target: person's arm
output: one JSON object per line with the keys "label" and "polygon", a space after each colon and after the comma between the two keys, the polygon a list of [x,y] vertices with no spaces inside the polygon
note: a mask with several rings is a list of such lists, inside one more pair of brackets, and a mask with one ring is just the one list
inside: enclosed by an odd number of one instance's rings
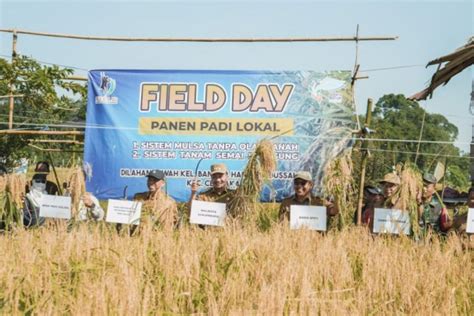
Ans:
{"label": "person's arm", "polygon": [[444,207],[443,206],[440,216],[440,227],[443,232],[447,232],[452,226],[453,222],[449,215],[449,214],[446,208]]}
{"label": "person's arm", "polygon": [[[83,198],[84,206],[87,208],[85,212],[90,211],[91,215],[92,218],[97,221],[98,220],[103,220],[104,216],[104,211],[100,205],[99,201],[91,194],[87,192],[86,192]],[[87,219],[87,215],[85,213],[86,217]]]}
{"label": "person's arm", "polygon": [[338,204],[331,201],[325,201],[326,210],[327,212],[327,216],[331,216],[332,217],[338,214],[339,212],[337,205]]}
{"label": "person's arm", "polygon": [[196,199],[198,195],[197,194],[198,188],[199,190],[199,185],[197,181],[193,181],[191,184],[191,193],[190,198],[188,202],[188,217],[190,216],[192,204],[192,201]]}
{"label": "person's arm", "polygon": [[286,219],[289,219],[289,207],[288,203],[284,200],[283,200],[280,205],[279,214],[279,221],[282,222]]}

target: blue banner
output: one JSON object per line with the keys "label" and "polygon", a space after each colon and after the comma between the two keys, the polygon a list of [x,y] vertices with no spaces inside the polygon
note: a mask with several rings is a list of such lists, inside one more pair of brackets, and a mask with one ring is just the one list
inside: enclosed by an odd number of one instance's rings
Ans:
{"label": "blue banner", "polygon": [[295,71],[276,72],[262,71],[195,71],[173,70],[94,70],[89,72],[88,98],[84,162],[88,169],[87,189],[101,199],[131,197],[136,193],[146,191],[146,173],[152,169],[162,169],[166,175],[166,190],[176,201],[187,201],[190,194],[189,184],[196,176],[205,187],[210,183],[209,165],[218,162],[224,162],[229,170],[229,187],[238,187],[241,174],[256,142],[264,138],[272,139],[278,162],[278,169],[273,175],[272,187],[264,191],[263,200],[280,199],[291,194],[293,176],[296,171],[302,170],[311,171],[315,180],[316,191],[320,190],[320,185],[326,163],[350,144],[352,130],[355,126],[350,71],[331,71],[327,72]]}

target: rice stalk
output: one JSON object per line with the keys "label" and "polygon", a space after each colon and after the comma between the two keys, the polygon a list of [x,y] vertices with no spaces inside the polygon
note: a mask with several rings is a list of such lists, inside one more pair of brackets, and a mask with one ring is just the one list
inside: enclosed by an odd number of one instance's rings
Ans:
{"label": "rice stalk", "polygon": [[0,194],[6,190],[7,180],[6,176],[0,176]]}
{"label": "rice stalk", "polygon": [[393,201],[396,201],[396,207],[402,210],[409,212],[410,222],[415,239],[419,238],[420,234],[420,231],[418,223],[418,205],[417,198],[423,187],[422,176],[416,165],[409,162],[403,164],[401,163],[396,166],[396,170],[399,175],[401,182],[399,188],[395,194]]}
{"label": "rice stalk", "polygon": [[323,184],[324,187],[325,197],[334,201],[339,211],[337,218],[337,226],[339,230],[345,227],[349,222],[353,212],[356,208],[356,194],[353,173],[352,150],[348,149],[343,152],[338,158],[334,159],[327,164],[325,171],[325,176]]}
{"label": "rice stalk", "polygon": [[9,230],[15,227],[21,226],[22,220],[22,208],[26,185],[26,178],[24,175],[14,174],[0,177],[0,180],[2,188],[0,191],[0,229],[5,230]]}
{"label": "rice stalk", "polygon": [[80,200],[86,191],[85,183],[85,179],[83,171],[81,167],[75,167],[69,172],[68,177],[68,190],[70,194],[71,198],[72,208],[72,216],[74,219],[78,210]]}
{"label": "rice stalk", "polygon": [[6,189],[11,195],[12,200],[18,208],[21,208],[25,194],[26,185],[27,183],[26,176],[23,174],[10,174],[8,175],[7,176],[7,180]]}
{"label": "rice stalk", "polygon": [[272,175],[276,168],[276,158],[273,143],[267,139],[263,139],[257,143],[254,150],[250,156],[242,175],[241,182],[228,206],[230,215],[234,218],[243,218],[255,213],[259,206],[259,197],[265,183],[270,183]]}

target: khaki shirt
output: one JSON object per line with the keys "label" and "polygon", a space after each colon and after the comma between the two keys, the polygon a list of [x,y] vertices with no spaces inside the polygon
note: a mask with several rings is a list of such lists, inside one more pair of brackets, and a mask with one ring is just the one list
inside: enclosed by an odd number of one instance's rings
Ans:
{"label": "khaki shirt", "polygon": [[174,228],[178,220],[178,212],[177,205],[174,199],[173,199],[163,192],[159,191],[155,194],[151,194],[151,192],[144,192],[135,194],[133,200],[143,202],[142,211],[142,219],[145,219],[145,221],[150,221],[154,224],[158,224],[162,227],[166,229],[170,229]]}
{"label": "khaki shirt", "polygon": [[226,188],[223,192],[219,193],[217,192],[212,188],[209,189],[201,193],[196,196],[195,200],[210,202],[228,203],[233,197],[235,193],[235,190],[230,189]]}
{"label": "khaki shirt", "polygon": [[295,195],[294,195],[283,200],[280,205],[279,216],[280,222],[286,219],[289,220],[290,212],[290,205],[300,205],[323,206],[327,207],[327,216],[333,216],[337,214],[337,210],[332,207],[330,208],[327,202],[319,197],[310,194],[301,201],[297,200]]}

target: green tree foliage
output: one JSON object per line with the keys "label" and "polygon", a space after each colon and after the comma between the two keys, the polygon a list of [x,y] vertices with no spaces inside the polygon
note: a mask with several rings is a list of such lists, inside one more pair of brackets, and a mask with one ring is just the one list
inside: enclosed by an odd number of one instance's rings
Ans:
{"label": "green tree foliage", "polygon": [[[57,129],[52,124],[62,124],[73,121],[83,121],[85,116],[86,88],[82,85],[66,79],[74,73],[72,69],[62,69],[56,66],[44,66],[32,59],[24,56],[18,56],[11,62],[0,58],[0,96],[7,96],[12,90],[15,95],[23,95],[23,97],[14,99],[14,129],[41,130],[50,130]],[[28,139],[36,138],[31,136],[0,135],[0,161],[10,167],[19,158],[30,158],[35,155],[40,159],[44,159],[44,153],[35,151],[32,147],[28,147]],[[0,98],[0,129],[8,129],[9,98]],[[37,140],[46,138],[36,136]],[[51,145],[50,147],[59,147],[59,145]],[[47,139],[55,139],[50,135]]]}
{"label": "green tree foliage", "polygon": [[[442,115],[427,113],[417,102],[406,99],[403,95],[388,94],[378,100],[373,111],[371,128],[377,131],[369,138],[382,139],[409,140],[418,140],[422,125],[423,117],[425,113],[425,121],[421,141],[435,141],[454,142],[458,135],[458,129]],[[444,144],[434,143],[420,143],[419,153],[416,163],[419,169],[425,172],[433,172],[438,161],[447,164],[446,180],[449,185],[463,189],[469,186],[469,159],[464,159],[467,155],[461,153],[459,149],[451,143]],[[393,166],[400,162],[415,161],[415,153],[418,145],[417,141],[408,142],[390,141],[371,141],[369,147],[371,151],[371,156],[367,165],[367,177],[372,180],[380,179],[384,173],[391,171]],[[460,158],[446,157],[446,156],[454,156]]]}

